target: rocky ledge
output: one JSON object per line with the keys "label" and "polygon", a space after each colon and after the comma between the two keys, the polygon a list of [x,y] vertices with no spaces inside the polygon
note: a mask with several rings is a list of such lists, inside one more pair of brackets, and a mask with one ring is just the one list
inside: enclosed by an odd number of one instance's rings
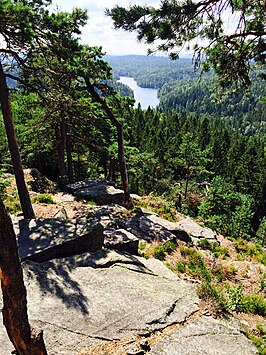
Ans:
{"label": "rocky ledge", "polygon": [[[180,240],[190,243],[195,243],[204,238],[212,242],[217,241],[215,233],[187,218],[176,223],[169,222],[152,213],[139,209],[130,215],[122,205],[106,205],[90,207],[82,219],[67,219],[67,214],[63,213],[52,219],[14,221],[28,298],[28,313],[32,326],[44,330],[44,338],[49,354],[58,355],[122,354],[133,355],[153,354],[158,355],[213,355],[247,355],[258,354],[256,348],[243,334],[241,327],[234,318],[222,319],[215,319],[201,310],[196,285],[191,282],[181,280],[160,261],[155,259],[147,260],[137,255],[139,240],[163,242],[169,240]],[[6,334],[5,328],[0,326],[0,355],[9,355],[13,348]],[[72,192],[73,194],[85,187],[81,182]],[[0,307],[4,306],[0,296]]]}

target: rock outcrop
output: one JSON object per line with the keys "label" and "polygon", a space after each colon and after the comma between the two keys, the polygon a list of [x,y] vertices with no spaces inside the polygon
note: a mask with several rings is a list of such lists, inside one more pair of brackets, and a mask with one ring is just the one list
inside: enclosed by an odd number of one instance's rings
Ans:
{"label": "rock outcrop", "polygon": [[211,242],[218,242],[216,235],[211,229],[207,228],[201,226],[190,218],[186,218],[178,222],[171,222],[164,219],[155,214],[150,213],[149,215],[146,214],[144,215],[137,212],[136,215],[131,218],[125,220],[123,227],[128,230],[135,235],[140,239],[146,240],[147,242],[151,242],[155,241],[160,242],[164,242],[170,240],[179,240],[183,241],[187,243],[195,244],[201,240],[206,239]]}
{"label": "rock outcrop", "polygon": [[[28,300],[28,312],[31,325],[44,330],[44,338],[48,353],[56,355],[101,354],[122,354],[183,355],[197,354],[202,355],[254,355],[258,353],[255,347],[244,335],[238,323],[234,318],[224,319],[215,319],[203,313],[197,293],[197,286],[192,282],[182,280],[157,259],[145,259],[137,255],[139,240],[163,242],[170,240],[180,240],[190,243],[196,243],[203,238],[217,242],[215,233],[188,218],[176,223],[170,222],[153,213],[139,209],[134,215],[118,204],[107,205],[109,197],[95,197],[90,189],[97,190],[90,180],[68,186],[70,191],[77,196],[81,192],[98,203],[104,202],[105,205],[88,207],[82,213],[82,220],[71,220],[63,213],[52,219],[18,221],[14,224],[18,239],[19,253],[21,257]],[[13,347],[6,334],[4,326],[0,326],[0,355],[9,355]],[[98,178],[95,182],[107,190],[116,188],[104,180]],[[119,350],[106,352],[99,350],[110,344],[119,346]],[[0,308],[4,305],[0,294]]]}
{"label": "rock outcrop", "polygon": [[84,253],[85,252],[97,251],[103,247],[104,239],[103,228],[101,224],[95,223],[91,225],[87,223],[75,220],[47,219],[41,220],[22,220],[18,222],[20,225],[18,236],[18,244],[20,259],[41,262],[57,258],[70,256]]}
{"label": "rock outcrop", "polygon": [[[27,288],[29,317],[32,325],[41,327],[44,331],[48,353],[56,355],[71,355],[76,354],[95,342],[117,340],[138,333],[150,333],[176,323],[182,323],[191,315],[199,309],[198,304],[199,300],[194,286],[182,281],[178,282],[158,276],[142,264],[140,260],[128,254],[119,253],[102,249],[96,253],[58,259],[43,263],[23,262],[25,284]],[[1,355],[9,355],[12,347],[5,336],[5,341],[1,343]],[[3,327],[1,327],[1,338],[3,339]]]}
{"label": "rock outcrop", "polygon": [[101,205],[114,203],[119,204],[123,204],[124,194],[123,190],[116,188],[114,183],[104,179],[93,179],[89,180],[86,180],[72,184],[66,186],[66,191],[73,194],[77,197],[89,201],[93,201],[98,204]]}
{"label": "rock outcrop", "polygon": [[[255,347],[241,332],[237,324],[201,315],[199,311],[199,300],[194,284],[180,280],[169,270],[165,272],[165,266],[157,260],[155,264],[144,259],[125,253],[103,249],[94,253],[87,253],[66,258],[56,259],[41,263],[29,261],[23,262],[24,277],[28,298],[28,311],[31,325],[44,330],[44,337],[48,353],[53,355],[98,354],[97,347],[114,341],[128,344],[120,354],[132,354],[132,348],[136,350],[135,354],[142,354],[189,355],[195,353],[205,355],[257,354]],[[4,326],[0,326],[0,342],[1,355],[9,355],[13,347],[7,337]],[[149,345],[149,337],[158,332],[156,344]],[[160,337],[161,329],[170,329]],[[123,340],[129,338],[134,339],[129,342]],[[91,347],[95,348],[92,352],[88,352]],[[0,296],[0,307],[2,307],[2,301]],[[147,351],[141,350],[145,346]]]}
{"label": "rock outcrop", "polygon": [[231,354],[240,355],[258,355],[258,351],[253,347],[248,339],[244,337],[238,325],[232,318],[228,320],[221,320],[215,319],[210,316],[202,316],[198,318],[190,320],[185,326],[170,332],[167,336],[157,343],[158,344],[148,353],[152,355],[189,355],[193,354],[202,355],[215,355],[222,354],[227,355]]}

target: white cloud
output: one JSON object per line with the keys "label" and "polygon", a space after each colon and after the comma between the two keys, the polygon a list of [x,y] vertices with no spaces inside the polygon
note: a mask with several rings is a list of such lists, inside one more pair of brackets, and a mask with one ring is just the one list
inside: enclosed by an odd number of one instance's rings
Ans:
{"label": "white cloud", "polygon": [[115,54],[119,55],[124,54],[147,54],[148,46],[142,43],[139,43],[136,38],[136,34],[126,32],[122,30],[114,30],[112,20],[108,17],[105,16],[105,9],[108,8],[110,9],[116,5],[122,6],[126,7],[135,4],[154,6],[159,4],[159,0],[151,0],[147,1],[137,0],[108,0],[108,2],[105,0],[89,1],[91,0],[54,0],[52,7],[53,9],[57,5],[64,11],[70,11],[75,7],[79,7],[88,10],[88,14],[89,18],[88,23],[82,30],[82,42],[92,46],[103,46],[103,51],[109,54]]}

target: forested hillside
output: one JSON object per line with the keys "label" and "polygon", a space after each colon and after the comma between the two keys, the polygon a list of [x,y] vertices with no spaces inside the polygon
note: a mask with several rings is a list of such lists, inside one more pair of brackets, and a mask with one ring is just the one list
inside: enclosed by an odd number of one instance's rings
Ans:
{"label": "forested hillside", "polygon": [[176,80],[180,80],[199,76],[194,72],[194,68],[192,62],[192,58],[181,58],[177,61],[170,60],[168,57],[156,56],[145,56],[132,55],[128,56],[105,56],[105,58],[110,64],[113,70],[115,79],[122,76],[134,77],[136,80],[139,86],[147,88],[161,88],[166,83]]}
{"label": "forested hillside", "polygon": [[[255,235],[261,223],[257,236],[261,239],[265,232],[265,220],[266,166],[265,154],[266,124],[265,98],[266,92],[264,81],[257,72],[253,74],[253,82],[248,92],[239,92],[231,95],[219,96],[215,90],[215,82],[212,75],[202,76],[194,72],[191,59],[185,58],[173,62],[163,57],[124,56],[126,57],[107,57],[114,70],[115,77],[124,76],[133,76],[141,87],[159,87],[160,107],[156,110],[143,111],[140,107],[132,112],[132,119],[126,125],[126,135],[128,146],[128,164],[131,188],[137,192],[163,194],[182,210],[195,216],[200,214],[211,227],[220,229],[225,234],[237,236]],[[215,203],[213,198],[204,198],[206,186],[203,182],[212,182],[219,188],[221,195]],[[220,205],[225,203],[225,207],[215,210],[213,203]],[[143,65],[139,64],[143,58]]]}

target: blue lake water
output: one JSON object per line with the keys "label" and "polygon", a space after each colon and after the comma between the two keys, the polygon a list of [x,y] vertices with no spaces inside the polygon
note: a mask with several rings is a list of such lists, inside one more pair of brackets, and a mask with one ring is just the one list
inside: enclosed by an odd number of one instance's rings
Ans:
{"label": "blue lake water", "polygon": [[125,77],[121,76],[119,82],[121,83],[129,86],[134,92],[134,98],[136,101],[134,107],[138,107],[139,102],[142,108],[143,109],[147,109],[149,105],[152,109],[159,105],[159,99],[157,96],[158,89],[143,88],[137,85],[137,83],[135,79],[131,77]]}

